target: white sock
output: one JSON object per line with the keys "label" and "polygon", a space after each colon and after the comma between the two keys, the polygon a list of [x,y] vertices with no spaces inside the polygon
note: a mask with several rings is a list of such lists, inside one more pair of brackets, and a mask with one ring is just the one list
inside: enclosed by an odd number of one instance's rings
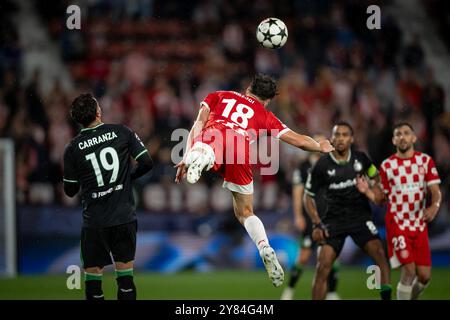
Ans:
{"label": "white sock", "polygon": [[247,218],[246,218],[244,222],[244,226],[249,235],[259,250],[263,247],[269,245],[269,243],[265,230],[264,226],[262,222],[257,216],[253,215]]}
{"label": "white sock", "polygon": [[413,300],[417,300],[428,285],[429,282],[425,284],[421,283],[418,279],[417,277],[413,280],[412,289],[411,299]]}
{"label": "white sock", "polygon": [[405,285],[400,282],[399,282],[397,286],[397,300],[411,300],[411,296],[413,287],[413,285]]}

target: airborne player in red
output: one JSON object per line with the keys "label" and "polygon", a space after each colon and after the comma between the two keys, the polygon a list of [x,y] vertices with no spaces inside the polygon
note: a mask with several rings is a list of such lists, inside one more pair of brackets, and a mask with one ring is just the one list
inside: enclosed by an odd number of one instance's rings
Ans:
{"label": "airborne player in red", "polygon": [[253,212],[253,178],[251,166],[250,144],[264,132],[292,145],[308,151],[331,152],[333,148],[327,139],[319,143],[310,137],[296,133],[285,126],[281,121],[265,108],[276,95],[276,83],[271,77],[264,75],[256,75],[244,95],[233,91],[219,91],[211,93],[201,102],[199,113],[188,137],[187,150],[183,159],[177,166],[176,182],[180,181],[186,175],[189,183],[194,183],[198,181],[203,171],[212,170],[220,174],[224,179],[223,187],[231,191],[235,215],[256,245],[272,283],[277,287],[282,285],[284,278],[284,273],[277,259],[275,252],[270,246],[263,223]]}
{"label": "airborne player in red", "polygon": [[[393,136],[393,144],[397,147],[397,152],[381,163],[380,173],[382,190],[377,186],[369,188],[367,182],[361,178],[357,180],[359,190],[375,203],[388,203],[388,209],[385,217],[388,249],[391,267],[396,268],[401,266],[401,278],[397,288],[397,299],[402,300],[417,299],[428,284],[431,276],[431,255],[429,245],[427,224],[433,220],[437,214],[441,203],[441,193],[439,188],[440,180],[433,159],[426,154],[414,150],[414,144],[417,139],[411,125],[407,123],[401,123],[395,126]],[[432,194],[429,206],[425,208],[428,191]]]}

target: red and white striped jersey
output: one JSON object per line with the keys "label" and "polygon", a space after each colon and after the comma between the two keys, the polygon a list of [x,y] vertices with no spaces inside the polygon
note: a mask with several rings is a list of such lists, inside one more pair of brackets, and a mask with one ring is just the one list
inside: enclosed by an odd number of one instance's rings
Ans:
{"label": "red and white striped jersey", "polygon": [[441,183],[434,161],[429,155],[416,151],[412,157],[403,159],[398,157],[394,154],[382,162],[380,169],[380,174],[383,191],[388,195],[388,206],[387,219],[393,217],[401,230],[405,230],[413,232],[422,231],[426,228],[426,223],[423,218],[423,213],[426,203],[427,186]]}

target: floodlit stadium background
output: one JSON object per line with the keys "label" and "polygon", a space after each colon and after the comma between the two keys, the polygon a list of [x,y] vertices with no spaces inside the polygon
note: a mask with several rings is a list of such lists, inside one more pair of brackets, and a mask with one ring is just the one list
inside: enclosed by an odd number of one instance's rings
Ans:
{"label": "floodlit stadium background", "polygon": [[[150,287],[171,278],[166,275],[189,270],[186,276],[200,279],[197,272],[209,271],[203,277],[209,277],[219,270],[231,270],[211,278],[233,283],[233,275],[263,268],[256,249],[233,216],[231,198],[217,177],[209,175],[193,186],[175,185],[171,149],[177,142],[169,139],[175,128],[189,128],[196,113],[199,101],[208,93],[218,89],[243,90],[255,71],[270,74],[278,79],[279,94],[269,108],[291,128],[305,134],[330,133],[333,122],[340,119],[349,121],[355,128],[355,145],[368,153],[377,165],[394,151],[391,142],[391,126],[400,119],[413,123],[419,139],[417,149],[433,155],[442,180],[443,203],[438,217],[430,226],[430,240],[436,277],[430,288],[429,298],[449,298],[450,266],[450,213],[449,190],[450,153],[450,43],[447,38],[449,5],[446,0],[336,1],[318,0],[310,1],[282,0],[276,1],[216,0],[190,1],[144,0],[41,1],[9,0],[0,3],[0,138],[12,138],[15,143],[18,280],[0,280],[0,298],[35,298],[82,297],[68,295],[63,274],[69,265],[79,265],[79,238],[81,219],[79,200],[65,197],[62,188],[62,157],[65,144],[78,132],[68,116],[70,101],[81,92],[91,91],[99,98],[104,122],[123,123],[134,129],[146,144],[156,164],[151,174],[137,181],[135,191],[138,207],[139,230],[136,269],[142,274],[140,279]],[[293,169],[307,154],[283,145],[280,149],[281,168],[276,176],[256,176],[255,210],[265,223],[272,244],[286,268],[294,263],[298,246],[294,225],[290,192]],[[365,267],[372,263],[348,239],[342,255],[344,297],[356,298],[371,297],[365,290]],[[261,20],[270,16],[278,17],[287,24],[290,39],[282,49],[274,51],[260,47],[255,38],[255,28]],[[262,272],[253,277],[243,273],[247,281],[255,278],[255,285],[271,294],[259,296],[249,292],[237,298],[278,298],[280,291],[274,291]],[[81,6],[81,30],[68,30],[66,9],[71,3]],[[366,8],[373,3],[381,7],[381,30],[368,30]],[[52,295],[43,296],[29,288],[38,287],[40,282],[55,283]],[[303,298],[309,298],[312,271],[300,285]],[[374,208],[375,221],[383,238],[383,208]],[[153,298],[181,298],[174,288],[170,293],[146,297]],[[216,297],[213,292],[207,291],[198,298]],[[5,292],[14,287],[20,289],[10,297]],[[354,278],[357,289],[349,284]],[[181,279],[178,288],[184,290]],[[152,272],[147,279],[144,272]]]}

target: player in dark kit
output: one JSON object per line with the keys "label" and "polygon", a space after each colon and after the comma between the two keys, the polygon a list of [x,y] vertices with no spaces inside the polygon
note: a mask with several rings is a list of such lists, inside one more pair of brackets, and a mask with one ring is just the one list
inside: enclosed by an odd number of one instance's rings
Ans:
{"label": "player in dark kit", "polygon": [[[309,173],[314,165],[320,157],[321,153],[310,153],[305,161],[301,162],[297,169],[293,171],[292,184],[292,196],[294,216],[294,224],[300,233],[300,250],[296,261],[290,271],[290,275],[288,284],[282,293],[281,300],[292,300],[294,296],[294,289],[298,281],[303,274],[304,266],[310,259],[315,248],[315,244],[312,240],[312,235],[313,227],[311,219],[308,214],[304,214],[304,195],[305,185]],[[326,300],[338,300],[339,296],[336,291],[338,279],[338,262],[336,261],[333,266],[328,278],[328,290]],[[326,211],[327,205],[323,198],[320,194],[315,197],[317,208],[320,217]],[[316,135],[312,137],[317,141],[321,141],[327,138],[322,135]]]}
{"label": "player in dark kit", "polygon": [[[81,257],[85,275],[85,286],[86,300],[103,300],[102,281],[103,266],[112,264],[111,254],[114,260],[117,278],[118,291],[117,298],[121,300],[136,300],[136,290],[133,279],[133,262],[135,257],[137,225],[131,181],[150,171],[153,165],[152,161],[145,147],[137,135],[124,125],[104,124],[101,120],[101,110],[96,99],[90,94],[82,94],[73,101],[70,113],[72,119],[84,127],[81,131],[66,147],[64,155],[64,190],[67,195],[72,197],[77,194],[81,186],[81,194],[83,213],[83,225],[81,233]],[[138,162],[133,166],[130,160],[130,155]]]}
{"label": "player in dark kit", "polygon": [[[333,263],[340,253],[348,236],[373,259],[381,271],[381,299],[390,299],[392,291],[390,284],[390,271],[382,243],[378,236],[378,231],[372,220],[372,214],[368,200],[365,195],[359,192],[356,186],[356,176],[367,175],[368,179],[378,180],[378,173],[376,168],[365,153],[351,150],[351,146],[353,142],[353,129],[348,123],[340,122],[333,127],[331,142],[335,148],[333,152],[319,159],[309,174],[305,189],[305,203],[307,211],[313,221],[313,240],[318,242],[320,246],[317,260],[316,273],[314,278],[312,295],[313,299],[324,299],[327,291],[327,278],[332,268]],[[328,206],[322,221],[317,211],[314,198],[321,190],[325,190],[324,196]]]}

